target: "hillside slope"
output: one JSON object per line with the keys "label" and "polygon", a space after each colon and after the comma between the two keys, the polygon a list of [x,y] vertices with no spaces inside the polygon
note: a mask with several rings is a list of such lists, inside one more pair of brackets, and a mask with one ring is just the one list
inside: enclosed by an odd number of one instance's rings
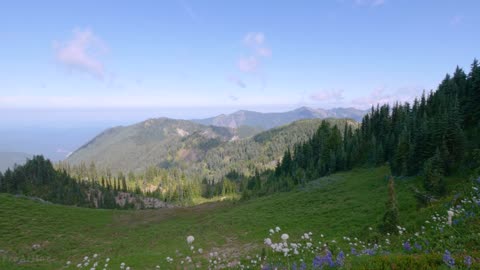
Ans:
{"label": "hillside slope", "polygon": [[[131,171],[142,172],[149,166],[157,166],[163,168],[178,168],[185,172],[218,178],[234,169],[245,174],[250,174],[256,169],[273,168],[285,150],[297,143],[304,141],[311,137],[321,123],[320,119],[303,120],[260,133],[252,137],[241,139],[237,136],[238,129],[202,125],[187,121],[161,118],[148,120],[128,127],[119,127],[107,130],[73,153],[66,161],[71,164],[78,165],[84,162],[87,166],[93,161],[98,168],[109,168],[114,173],[119,171],[126,172]],[[353,120],[343,119],[327,119],[325,120],[342,128],[347,124],[356,128],[359,124]]]}
{"label": "hillside slope", "polygon": [[172,163],[179,160],[191,162],[195,162],[202,159],[208,149],[227,141],[237,139],[234,129],[200,125],[189,121],[164,118],[151,119],[129,126],[112,128],[105,131],[77,150],[66,159],[70,164],[79,164],[84,161],[87,165],[93,162],[100,168],[111,168],[113,172],[122,171],[141,171],[151,165],[167,167]]}
{"label": "hillside slope", "polygon": [[[376,169],[365,169],[333,175],[313,182],[307,188],[287,193],[282,193],[242,203],[232,203],[228,202],[202,205],[189,208],[131,211],[97,210],[38,203],[33,201],[0,193],[0,216],[9,218],[0,220],[0,269],[60,269],[68,260],[81,261],[83,257],[95,253],[111,258],[110,265],[118,265],[123,262],[137,267],[133,269],[151,269],[158,264],[164,269],[169,269],[165,257],[175,255],[176,249],[186,253],[187,247],[184,239],[188,235],[195,235],[196,247],[204,248],[204,253],[218,251],[227,255],[257,252],[263,243],[263,238],[268,235],[268,229],[278,226],[292,235],[300,235],[306,231],[311,231],[316,235],[324,234],[331,239],[337,239],[346,234],[359,237],[368,233],[368,227],[376,225],[380,221],[387,195],[385,175],[390,172],[385,167]],[[415,216],[415,202],[407,187],[409,181],[403,181],[397,189],[402,220],[412,220]],[[34,244],[41,245],[38,249],[31,249]]]}
{"label": "hillside slope", "polygon": [[[189,234],[195,237],[194,248],[203,248],[203,255],[193,254],[194,258],[201,261],[211,252],[219,252],[219,258],[236,259],[240,256],[260,254],[265,237],[270,237],[268,230],[279,226],[282,233],[288,233],[293,241],[306,232],[312,232],[313,238],[326,243],[337,243],[344,248],[351,242],[359,243],[357,250],[368,241],[385,243],[378,229],[381,224],[387,198],[387,177],[390,173],[387,167],[357,169],[321,178],[291,192],[280,193],[244,202],[227,202],[206,204],[185,208],[132,211],[100,210],[45,204],[0,193],[0,217],[10,217],[0,219],[0,269],[60,269],[68,261],[76,263],[83,261],[83,257],[98,254],[103,260],[107,257],[111,259],[109,264],[112,269],[117,269],[122,262],[137,269],[154,269],[157,264],[163,269],[174,269],[181,259],[175,251],[191,255],[185,239]],[[374,256],[349,256],[354,260],[358,260],[362,267],[350,266],[346,269],[385,269],[396,263],[398,269],[415,269],[414,263],[428,263],[429,267],[423,265],[422,269],[438,269],[443,263],[441,254],[405,254],[402,246],[405,240],[415,238],[413,234],[426,224],[433,223],[432,215],[444,217],[451,197],[447,197],[427,208],[418,208],[410,186],[419,184],[419,178],[404,178],[396,180],[396,189],[401,225],[406,231],[406,235],[391,236],[386,249],[392,248],[395,254]],[[480,228],[479,219],[476,215],[473,219],[459,222],[454,229],[442,228],[443,233],[437,235],[436,242],[431,242],[431,247],[443,252],[440,239],[449,239],[448,246],[457,241],[468,244],[468,252],[478,252],[479,241],[476,235]],[[470,184],[462,179],[449,179],[451,194],[457,194]],[[174,258],[174,265],[170,264],[165,260],[167,256]],[[375,265],[371,263],[380,261],[393,264]],[[403,267],[397,263],[404,259]],[[451,232],[456,238],[450,238]]]}

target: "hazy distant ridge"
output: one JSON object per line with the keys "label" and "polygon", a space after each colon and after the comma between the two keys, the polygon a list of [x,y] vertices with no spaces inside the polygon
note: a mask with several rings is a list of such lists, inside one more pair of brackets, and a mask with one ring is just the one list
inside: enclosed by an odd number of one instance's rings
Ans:
{"label": "hazy distant ridge", "polygon": [[302,107],[291,111],[275,113],[262,113],[253,111],[241,110],[231,114],[224,114],[209,118],[203,119],[195,119],[191,121],[206,125],[211,125],[234,128],[237,128],[241,126],[250,126],[266,130],[275,127],[291,123],[295,121],[304,119],[327,118],[348,118],[360,121],[367,112],[366,110],[361,110],[354,108],[314,109],[307,107]]}

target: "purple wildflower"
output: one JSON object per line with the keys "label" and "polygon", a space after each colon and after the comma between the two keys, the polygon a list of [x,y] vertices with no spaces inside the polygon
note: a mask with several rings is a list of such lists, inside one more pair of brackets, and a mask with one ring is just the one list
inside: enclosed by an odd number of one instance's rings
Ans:
{"label": "purple wildflower", "polygon": [[313,263],[313,268],[323,268],[324,265],[329,265],[327,266],[333,267],[335,266],[335,262],[333,260],[332,254],[331,252],[327,250],[326,253],[325,257],[324,255],[323,257],[318,255],[314,258]]}
{"label": "purple wildflower", "polygon": [[472,257],[470,256],[465,256],[464,259],[464,263],[467,268],[471,268],[470,267],[472,263]]}
{"label": "purple wildflower", "polygon": [[302,262],[300,268],[300,270],[306,270],[307,266],[305,262]]}
{"label": "purple wildflower", "polygon": [[420,250],[422,250],[422,246],[416,242],[415,243],[414,245],[415,249]]}
{"label": "purple wildflower", "polygon": [[352,247],[351,250],[351,254],[353,255],[357,255],[356,249]]}
{"label": "purple wildflower", "polygon": [[405,243],[404,241],[403,248],[406,250],[404,251],[410,252],[411,250],[411,246],[409,242],[407,240]]}
{"label": "purple wildflower", "polygon": [[452,257],[450,252],[447,250],[445,250],[445,252],[443,256],[443,260],[445,263],[446,264],[450,267],[454,267],[455,265],[455,261],[453,257]]}
{"label": "purple wildflower", "polygon": [[344,264],[345,255],[343,251],[340,251],[338,255],[337,254],[336,263],[338,266],[343,266]]}

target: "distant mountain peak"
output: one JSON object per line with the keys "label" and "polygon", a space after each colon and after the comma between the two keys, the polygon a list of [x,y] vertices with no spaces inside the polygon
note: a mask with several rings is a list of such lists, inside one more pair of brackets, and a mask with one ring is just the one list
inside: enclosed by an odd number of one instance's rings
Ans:
{"label": "distant mountain peak", "polygon": [[350,118],[356,121],[360,121],[367,112],[365,111],[353,108],[341,108],[325,109],[317,108],[317,109],[306,106],[303,106],[296,109],[286,112],[264,113],[245,110],[240,110],[228,115],[222,114],[211,118],[191,120],[194,122],[206,125],[210,125],[234,128],[238,128],[241,126],[249,126],[264,129],[264,130],[279,126],[285,125],[298,120],[320,118],[320,119],[332,117],[333,118]]}

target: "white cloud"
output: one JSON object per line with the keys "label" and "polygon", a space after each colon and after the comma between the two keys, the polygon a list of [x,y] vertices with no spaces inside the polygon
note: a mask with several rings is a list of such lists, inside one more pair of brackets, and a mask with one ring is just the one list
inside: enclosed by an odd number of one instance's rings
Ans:
{"label": "white cloud", "polygon": [[313,100],[321,102],[336,102],[340,101],[344,99],[343,94],[343,90],[327,90],[325,91],[320,91],[313,94],[309,97]]}
{"label": "white cloud", "polygon": [[257,57],[253,56],[248,56],[250,57],[243,57],[239,59],[237,65],[240,70],[240,71],[247,72],[255,72],[257,69],[259,65],[259,62]]}
{"label": "white cloud", "polygon": [[262,57],[270,57],[272,53],[270,48],[266,45],[266,38],[263,32],[250,32],[245,35],[245,36],[243,40],[245,45],[249,48],[252,49],[255,54]]}
{"label": "white cloud", "polygon": [[266,45],[266,38],[263,32],[249,32],[244,36],[243,41],[244,45],[250,50],[249,56],[245,56],[240,58],[237,63],[237,66],[241,72],[252,73],[257,71],[260,66],[262,58],[271,57],[272,53],[271,49]]}
{"label": "white cloud", "polygon": [[98,56],[104,53],[108,50],[104,43],[89,29],[81,30],[76,28],[73,32],[73,37],[69,40],[65,42],[54,42],[55,56],[58,62],[70,69],[88,73],[98,78],[105,78],[105,70],[104,65],[98,58]]}

